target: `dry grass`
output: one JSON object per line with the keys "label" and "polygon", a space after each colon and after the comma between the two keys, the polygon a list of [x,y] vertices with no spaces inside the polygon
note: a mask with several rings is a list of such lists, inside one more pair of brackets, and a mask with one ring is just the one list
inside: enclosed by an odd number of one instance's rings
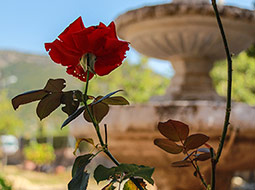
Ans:
{"label": "dry grass", "polygon": [[[66,171],[60,174],[50,174],[39,172],[23,170],[21,167],[13,166],[6,166],[0,173],[3,173],[5,177],[9,180],[13,187],[13,190],[65,190],[67,189],[67,185],[71,178],[71,171]],[[97,186],[94,180],[95,179],[91,179],[89,183],[88,190],[95,190],[100,189],[103,187],[101,186]]]}

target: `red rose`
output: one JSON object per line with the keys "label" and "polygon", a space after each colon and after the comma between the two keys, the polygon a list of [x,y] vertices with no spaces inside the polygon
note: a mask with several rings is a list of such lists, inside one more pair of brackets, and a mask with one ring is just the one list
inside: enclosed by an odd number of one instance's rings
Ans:
{"label": "red rose", "polygon": [[[95,73],[101,76],[109,74],[113,70],[122,64],[122,62],[125,57],[125,52],[129,49],[128,42],[118,40],[116,33],[114,21],[107,27],[102,23],[97,26],[93,26],[86,28],[83,23],[81,17],[80,17],[71,24],[60,34],[56,40],[51,43],[45,43],[45,47],[53,61],[67,67],[67,73],[72,75],[78,78],[83,81],[86,81],[86,75],[89,70],[91,79]],[[87,63],[88,58],[89,56],[89,63]]]}

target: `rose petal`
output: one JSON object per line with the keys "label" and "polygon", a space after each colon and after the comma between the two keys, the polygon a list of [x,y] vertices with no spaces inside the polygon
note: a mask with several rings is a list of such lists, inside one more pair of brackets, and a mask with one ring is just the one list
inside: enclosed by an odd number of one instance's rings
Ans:
{"label": "rose petal", "polygon": [[81,17],[80,17],[77,19],[72,23],[58,36],[60,40],[61,39],[63,41],[65,41],[65,38],[70,34],[78,32],[83,30],[86,29],[84,25]]}
{"label": "rose petal", "polygon": [[80,58],[82,54],[77,53],[63,46],[63,42],[62,44],[59,40],[55,40],[54,42],[50,43],[46,43],[45,46],[46,50],[48,50],[51,58],[54,62],[59,63],[64,66],[73,65],[77,65],[79,62]]}
{"label": "rose petal", "polygon": [[[97,26],[93,26],[86,28],[83,23],[81,17],[80,17],[71,24],[60,34],[58,39],[51,43],[46,43],[45,46],[46,50],[48,51],[51,58],[54,62],[62,64],[63,66],[67,66],[67,73],[72,75],[78,78],[83,81],[86,81],[86,73],[83,69],[79,63],[82,56],[88,53],[96,55],[95,70],[96,74],[101,76],[109,74],[113,70],[122,64],[123,59],[124,60],[126,51],[129,50],[128,44],[127,42],[118,40],[117,36],[114,22],[112,22],[106,27],[102,22]],[[95,74],[91,73],[89,78],[91,79]]]}

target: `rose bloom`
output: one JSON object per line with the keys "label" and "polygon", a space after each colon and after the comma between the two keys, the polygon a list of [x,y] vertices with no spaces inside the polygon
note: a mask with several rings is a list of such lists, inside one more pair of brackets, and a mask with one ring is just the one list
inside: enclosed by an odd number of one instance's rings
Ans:
{"label": "rose bloom", "polygon": [[111,22],[108,27],[101,23],[97,26],[93,26],[86,28],[83,23],[81,17],[80,17],[71,24],[60,34],[56,40],[51,43],[45,43],[45,47],[53,61],[67,67],[67,73],[72,75],[78,78],[83,81],[86,81],[87,76],[87,72],[89,72],[89,80],[96,74],[101,76],[109,74],[113,70],[122,64],[126,51],[129,50],[128,42],[118,40],[116,33],[115,26],[114,22]]}

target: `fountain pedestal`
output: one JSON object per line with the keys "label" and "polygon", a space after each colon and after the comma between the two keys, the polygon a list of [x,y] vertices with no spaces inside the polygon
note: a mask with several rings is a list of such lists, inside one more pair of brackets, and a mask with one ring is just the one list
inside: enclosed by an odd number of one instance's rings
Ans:
{"label": "fountain pedestal", "polygon": [[[225,52],[222,40],[212,6],[204,1],[200,3],[191,3],[195,1],[187,3],[182,3],[176,0],[175,3],[146,7],[130,11],[118,17],[116,21],[118,34],[121,38],[130,42],[132,46],[139,52],[150,57],[171,61],[176,73],[172,80],[170,85],[165,95],[157,100],[165,101],[174,100],[215,100],[219,99],[214,90],[209,76],[209,72],[212,67],[213,63],[217,60],[225,58]],[[220,6],[219,11],[221,15],[229,45],[231,53],[236,54],[249,47],[254,42],[255,30],[255,14],[251,11],[246,10],[234,7]]]}
{"label": "fountain pedestal", "polygon": [[214,60],[210,58],[200,57],[177,57],[171,59],[172,65],[176,72],[174,76],[171,80],[171,84],[168,88],[164,96],[153,97],[152,101],[169,100],[197,100],[198,98],[204,100],[218,100],[222,99],[215,91],[213,87],[212,80],[209,75],[209,72],[213,66]]}

